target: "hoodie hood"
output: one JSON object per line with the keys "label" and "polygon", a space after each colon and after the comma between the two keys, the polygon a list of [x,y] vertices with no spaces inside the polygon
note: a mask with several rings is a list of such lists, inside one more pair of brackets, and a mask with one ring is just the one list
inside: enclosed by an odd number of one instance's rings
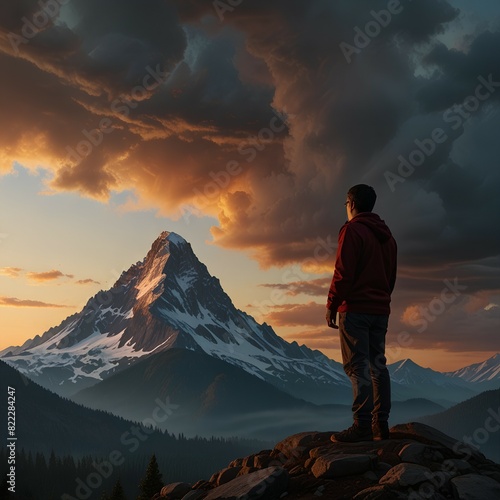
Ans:
{"label": "hoodie hood", "polygon": [[376,236],[379,241],[384,242],[388,240],[393,236],[389,228],[385,223],[377,214],[370,212],[361,212],[351,219],[350,223],[358,223],[363,224],[371,229]]}

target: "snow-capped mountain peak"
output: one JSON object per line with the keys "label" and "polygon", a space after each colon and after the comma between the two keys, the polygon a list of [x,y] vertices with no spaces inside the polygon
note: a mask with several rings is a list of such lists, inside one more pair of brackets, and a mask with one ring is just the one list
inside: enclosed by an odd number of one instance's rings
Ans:
{"label": "snow-capped mountain peak", "polygon": [[432,381],[434,382],[443,380],[444,375],[429,368],[424,368],[408,358],[394,363],[388,366],[392,379],[402,384],[411,384]]}
{"label": "snow-capped mountain peak", "polygon": [[126,367],[142,357],[174,347],[201,351],[237,366],[248,372],[296,395],[304,396],[311,391],[311,384],[317,386],[318,390],[331,398],[331,387],[342,386],[345,390],[349,385],[340,364],[329,359],[320,352],[283,340],[266,324],[258,324],[251,316],[237,309],[222,288],[218,279],[210,275],[206,266],[199,261],[188,242],[176,233],[164,231],[155,241],[144,259],[123,272],[111,289],[99,292],[90,299],[82,311],[69,317],[56,327],[20,347],[6,349],[0,355],[8,362],[50,389],[66,395],[102,380],[117,370]]}

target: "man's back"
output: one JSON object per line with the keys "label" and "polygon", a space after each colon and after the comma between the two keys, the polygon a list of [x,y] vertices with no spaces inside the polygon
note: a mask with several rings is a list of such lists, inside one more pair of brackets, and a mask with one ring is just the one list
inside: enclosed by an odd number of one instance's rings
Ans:
{"label": "man's back", "polygon": [[330,304],[337,305],[339,312],[359,312],[373,314],[390,314],[390,298],[396,279],[397,255],[397,245],[387,225],[382,221],[378,215],[371,212],[361,212],[355,216],[341,228],[339,235],[339,243],[336,260],[335,269],[329,296]]}

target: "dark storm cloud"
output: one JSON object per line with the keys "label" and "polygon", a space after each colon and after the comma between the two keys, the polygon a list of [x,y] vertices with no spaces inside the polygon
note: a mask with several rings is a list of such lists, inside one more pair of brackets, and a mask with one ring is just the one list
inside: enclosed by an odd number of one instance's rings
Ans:
{"label": "dark storm cloud", "polygon": [[[420,92],[418,96],[419,101],[425,111],[442,111],[454,104],[461,104],[479,84],[477,80],[480,75],[486,78],[491,75],[492,81],[500,82],[500,69],[497,55],[500,50],[500,32],[494,33],[487,31],[480,34],[473,40],[467,53],[454,49],[449,49],[442,43],[435,46],[423,59],[424,64],[431,69],[439,70],[439,76],[431,80]],[[494,92],[491,97],[492,100],[500,100],[500,92]]]}
{"label": "dark storm cloud", "polygon": [[[325,254],[317,239],[335,239],[346,214],[342,205],[349,187],[360,182],[372,183],[379,195],[376,209],[388,223],[399,242],[401,275],[394,304],[401,318],[409,308],[428,303],[444,279],[460,279],[473,297],[495,298],[498,270],[498,199],[500,144],[498,140],[500,81],[498,57],[500,33],[476,28],[474,35],[460,37],[459,11],[445,0],[402,1],[374,36],[366,36],[366,27],[389,8],[389,1],[244,1],[219,15],[211,1],[70,1],[31,36],[26,34],[26,20],[40,19],[38,2],[6,0],[0,7],[0,66],[5,77],[0,84],[1,170],[9,170],[14,160],[29,166],[43,165],[53,171],[52,189],[74,191],[106,201],[111,190],[134,189],[138,202],[132,208],[154,207],[165,215],[181,214],[184,205],[218,218],[219,225],[212,230],[216,244],[249,252],[264,267],[299,263],[309,272],[332,271],[335,247]],[[401,176],[400,165],[415,157],[415,150],[425,160]],[[312,316],[311,310],[295,310],[297,321],[307,317],[308,324],[322,324]],[[476,318],[489,331],[491,309]],[[442,130],[440,143],[428,142],[436,129]],[[384,175],[389,171],[400,176],[392,186]],[[275,312],[277,322],[288,321],[285,310]],[[461,319],[469,328],[474,319],[468,311]],[[452,319],[450,307],[439,320]],[[347,56],[342,44],[356,48]],[[483,100],[474,101],[479,84]],[[145,78],[157,84],[145,88]],[[466,340],[460,332],[455,345]],[[416,142],[432,152],[424,154]],[[106,131],[98,130],[105,119]],[[314,274],[300,280],[314,280]]]}
{"label": "dark storm cloud", "polygon": [[[180,60],[185,47],[185,35],[177,19],[176,10],[161,0],[152,0],[146,5],[138,0],[117,1],[111,0],[105,2],[76,0],[61,2],[54,0],[46,4],[33,1],[16,2],[8,1],[2,4],[3,15],[0,24],[2,28],[1,45],[5,52],[31,60],[38,66],[54,73],[71,84],[79,86],[94,95],[98,95],[104,90],[110,93],[122,92],[139,83],[144,74],[144,67],[158,64],[167,69]],[[67,18],[71,19],[71,28],[66,23]]]}
{"label": "dark storm cloud", "polygon": [[[333,223],[340,226],[342,214],[334,215],[335,200],[341,205],[347,188],[358,181],[371,158],[396,136],[399,130],[416,112],[413,99],[422,84],[414,76],[414,69],[408,60],[406,50],[411,50],[416,38],[419,42],[443,30],[443,23],[452,19],[457,13],[444,2],[426,5],[425,22],[420,24],[419,36],[406,26],[417,13],[424,17],[415,5],[406,5],[412,14],[397,18],[349,66],[338,46],[342,41],[352,41],[354,27],[371,20],[369,8],[382,9],[384,4],[366,4],[366,11],[354,10],[346,3],[316,3],[308,8],[296,1],[290,8],[269,12],[266,24],[256,2],[246,8],[243,4],[227,15],[226,22],[232,23],[247,33],[249,52],[265,60],[270,69],[276,85],[274,104],[278,109],[286,107],[290,115],[290,140],[285,143],[288,172],[278,179],[260,176],[252,180],[251,205],[237,214],[227,214],[221,227],[213,230],[219,244],[237,248],[256,247],[255,254],[264,265],[283,264],[307,258],[314,249],[314,239]],[[275,16],[274,26],[270,26],[269,18]],[[285,195],[276,197],[276,191],[285,191]],[[394,43],[396,36],[404,50]],[[274,228],[262,237],[267,227]]]}

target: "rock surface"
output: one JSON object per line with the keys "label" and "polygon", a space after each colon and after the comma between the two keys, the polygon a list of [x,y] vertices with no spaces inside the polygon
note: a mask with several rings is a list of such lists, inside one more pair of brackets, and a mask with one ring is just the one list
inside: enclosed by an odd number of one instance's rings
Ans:
{"label": "rock surface", "polygon": [[191,489],[191,485],[187,483],[181,482],[177,482],[175,483],[171,483],[168,485],[163,487],[160,493],[161,497],[167,497],[173,499],[182,499]]}
{"label": "rock surface", "polygon": [[210,490],[204,498],[207,500],[244,498],[249,500],[267,497],[268,498],[275,498],[285,491],[288,485],[288,473],[285,468],[274,466],[256,471],[244,476],[240,476],[225,484]]}
{"label": "rock surface", "polygon": [[330,454],[332,455],[320,456],[318,457],[311,468],[311,471],[316,478],[332,478],[360,474],[371,470],[372,464],[372,457],[360,454]]}
{"label": "rock surface", "polygon": [[[424,424],[408,423],[391,428],[391,439],[380,441],[353,443],[334,443],[330,441],[331,432],[304,432],[290,436],[278,443],[274,448],[233,460],[227,467],[214,473],[209,480],[200,480],[183,496],[182,500],[214,499],[268,500],[284,498],[288,500],[317,498],[355,500],[430,499],[479,500],[500,499],[500,465],[488,460],[479,451],[444,434]],[[163,498],[174,499],[173,492],[187,483],[173,483],[162,488]]]}
{"label": "rock surface", "polygon": [[380,484],[385,484],[393,486],[403,486],[401,487],[412,486],[422,483],[429,479],[432,475],[431,470],[426,467],[417,464],[407,463],[400,463],[389,470],[379,481]]}
{"label": "rock surface", "polygon": [[453,490],[456,498],[471,500],[496,500],[500,499],[500,483],[499,483],[493,479],[477,474],[467,474],[462,476],[452,479]]}

